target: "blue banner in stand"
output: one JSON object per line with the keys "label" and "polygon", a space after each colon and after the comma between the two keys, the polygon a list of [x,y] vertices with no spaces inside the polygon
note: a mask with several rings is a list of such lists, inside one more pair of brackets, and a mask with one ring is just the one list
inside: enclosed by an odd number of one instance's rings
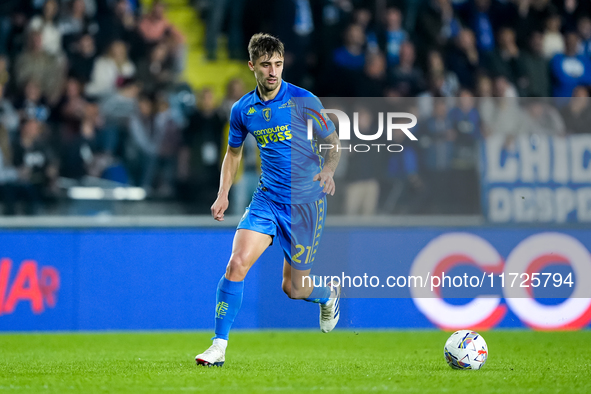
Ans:
{"label": "blue banner in stand", "polygon": [[[402,295],[378,298],[346,298],[342,300],[340,328],[438,328],[442,329],[516,327],[539,329],[587,329],[591,320],[591,299],[578,296],[585,284],[581,281],[582,273],[591,266],[591,230],[575,229],[558,232],[509,228],[335,228],[327,227],[314,265],[322,272],[324,261],[338,261],[338,274],[332,266],[330,274],[350,276],[354,283],[362,284],[364,274],[368,285],[390,283],[390,276],[402,287],[401,281],[429,270],[431,276],[450,277],[448,286],[437,285],[430,279],[425,293],[407,286]],[[213,329],[216,286],[225,269],[231,248],[234,229],[209,229],[171,230],[159,229],[101,230],[78,231],[41,230],[29,231],[3,231],[0,235],[0,331],[159,329]],[[281,328],[318,328],[318,307],[314,304],[288,299],[281,289],[283,254],[279,246],[275,245],[267,250],[246,277],[243,305],[234,325],[236,329]],[[506,288],[513,272],[527,273],[532,279],[538,273],[547,286],[556,286],[558,278],[565,291],[561,302],[537,298],[539,289],[518,286],[509,294],[505,288],[486,297],[454,299],[447,290],[464,271],[475,277],[491,272],[496,282],[504,275]],[[521,276],[516,283],[523,283]]]}
{"label": "blue banner in stand", "polygon": [[491,136],[481,146],[481,184],[482,206],[485,216],[494,223],[591,223],[591,135],[575,135],[567,137],[553,137],[541,135],[522,135],[517,137]]}

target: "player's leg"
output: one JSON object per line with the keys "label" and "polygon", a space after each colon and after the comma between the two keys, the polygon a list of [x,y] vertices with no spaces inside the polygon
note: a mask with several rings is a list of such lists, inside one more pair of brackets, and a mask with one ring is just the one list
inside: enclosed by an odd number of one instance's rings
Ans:
{"label": "player's leg", "polygon": [[237,229],[233,243],[231,256],[227,265],[225,275],[220,279],[217,290],[216,299],[215,338],[228,340],[229,332],[236,315],[241,306],[244,283],[244,279],[252,266],[265,250],[272,243],[272,236],[247,229]]}
{"label": "player's leg", "polygon": [[[304,270],[294,269],[287,259],[284,259],[282,288],[286,295],[292,299],[302,299],[310,302],[319,303],[326,303],[330,297],[331,289],[329,286],[323,286],[322,277],[310,276],[310,269]],[[317,285],[313,285],[315,281]]]}
{"label": "player's leg", "polygon": [[340,315],[340,302],[341,288],[340,284],[336,284],[332,287],[332,283],[326,283],[321,276],[310,275],[310,269],[304,270],[297,269],[293,261],[289,262],[286,258],[284,262],[282,287],[284,292],[292,299],[302,299],[309,302],[318,303],[320,306],[320,319],[319,319],[321,331],[326,333],[332,331],[338,322]]}
{"label": "player's leg", "polygon": [[302,299],[306,301],[320,304],[320,327],[323,332],[329,332],[335,327],[339,319],[340,285],[332,287],[330,283],[325,283],[321,277],[310,275],[310,271],[313,264],[323,231],[326,215],[326,197],[315,202],[303,204],[293,204],[286,207],[284,214],[279,215],[278,230],[277,235],[284,252],[283,289],[290,298]]}
{"label": "player's leg", "polygon": [[244,279],[252,266],[273,240],[270,235],[247,229],[238,229],[234,238],[231,256],[227,266],[225,275],[223,275],[218,284],[216,295],[215,324],[215,335],[213,339],[213,345],[205,352],[196,356],[196,364],[210,366],[222,366],[225,361],[225,352],[232,324],[241,306],[244,286]]}

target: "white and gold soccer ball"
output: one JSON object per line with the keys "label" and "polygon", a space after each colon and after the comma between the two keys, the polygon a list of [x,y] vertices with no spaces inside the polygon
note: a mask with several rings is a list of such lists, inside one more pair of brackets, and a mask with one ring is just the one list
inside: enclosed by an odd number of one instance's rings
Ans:
{"label": "white and gold soccer ball", "polygon": [[475,331],[467,330],[461,330],[453,333],[446,342],[444,348],[444,356],[448,364],[455,369],[464,369],[479,370],[485,363],[488,357],[488,347],[483,337]]}

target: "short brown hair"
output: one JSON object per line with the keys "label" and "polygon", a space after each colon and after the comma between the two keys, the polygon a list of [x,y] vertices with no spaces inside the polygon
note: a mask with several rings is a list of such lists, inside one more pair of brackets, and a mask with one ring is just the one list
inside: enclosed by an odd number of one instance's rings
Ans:
{"label": "short brown hair", "polygon": [[251,37],[248,47],[249,56],[251,61],[254,62],[259,58],[263,56],[266,58],[271,58],[275,53],[282,57],[284,56],[284,46],[282,42],[277,38],[271,35],[264,33],[257,33]]}

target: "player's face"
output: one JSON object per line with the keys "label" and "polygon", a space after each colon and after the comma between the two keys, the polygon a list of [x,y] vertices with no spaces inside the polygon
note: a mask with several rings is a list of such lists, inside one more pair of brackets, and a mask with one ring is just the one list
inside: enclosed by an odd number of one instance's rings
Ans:
{"label": "player's face", "polygon": [[277,54],[275,54],[270,58],[263,56],[255,60],[255,62],[249,61],[249,67],[254,73],[258,86],[265,90],[267,93],[273,91],[279,87],[282,75],[284,58]]}

